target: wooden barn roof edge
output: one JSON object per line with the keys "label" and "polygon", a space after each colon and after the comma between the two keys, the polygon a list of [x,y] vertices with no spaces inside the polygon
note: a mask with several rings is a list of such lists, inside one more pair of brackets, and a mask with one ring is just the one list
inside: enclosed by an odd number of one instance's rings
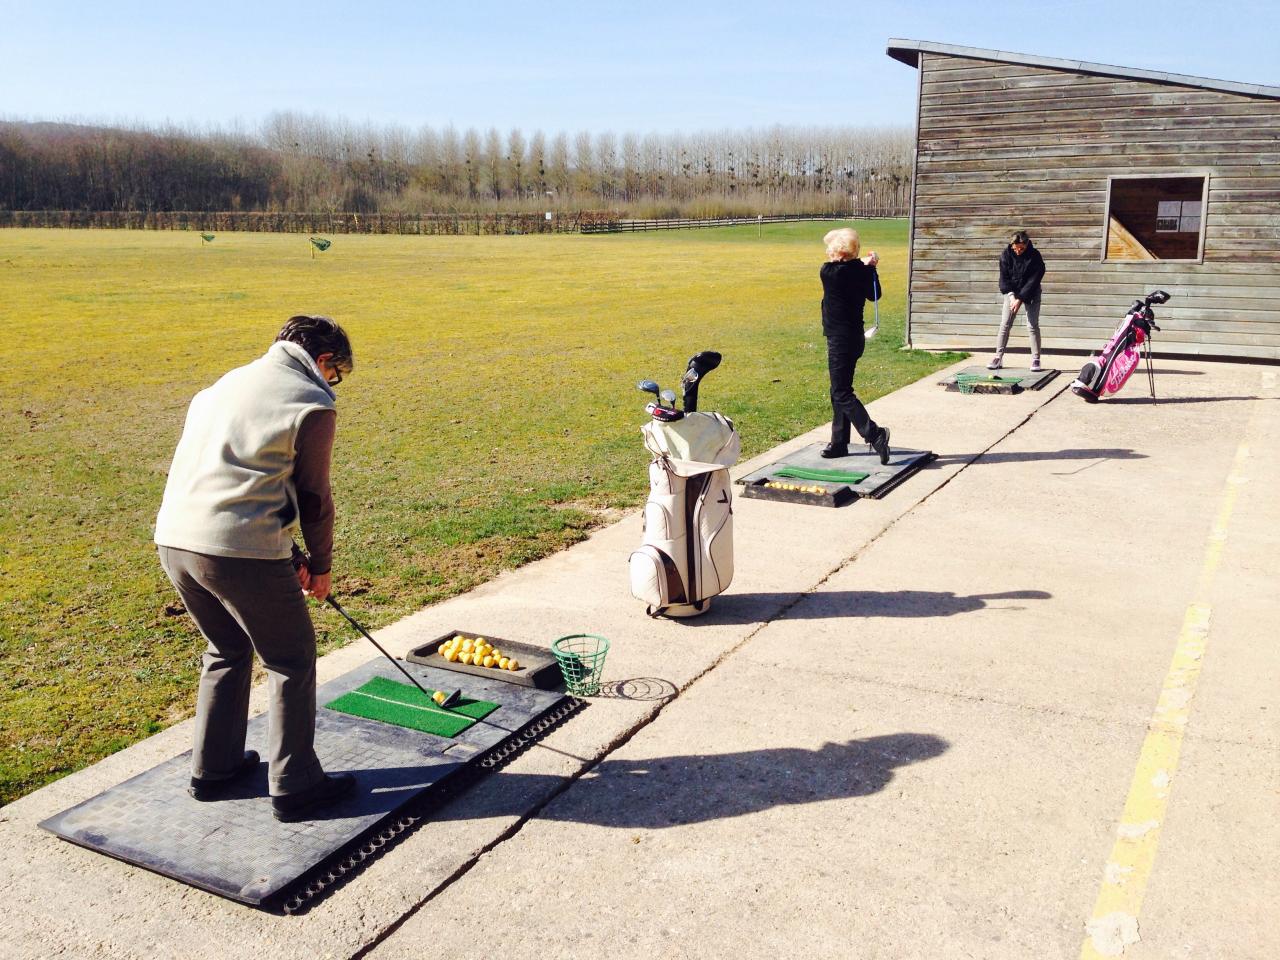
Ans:
{"label": "wooden barn roof edge", "polygon": [[920,53],[925,52],[1023,65],[1043,67],[1073,72],[1165,83],[1274,99],[1280,99],[1280,87],[1220,80],[1165,72],[1144,70],[1089,62],[1031,55],[1012,52],[906,39],[889,39],[887,47],[887,55],[909,66],[918,67]]}

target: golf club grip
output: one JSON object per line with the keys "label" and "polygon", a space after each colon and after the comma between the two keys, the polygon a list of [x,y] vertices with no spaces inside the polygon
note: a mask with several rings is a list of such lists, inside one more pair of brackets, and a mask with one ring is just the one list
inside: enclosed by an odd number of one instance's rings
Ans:
{"label": "golf club grip", "polygon": [[431,693],[415,678],[355,620],[341,607],[331,593],[325,600],[367,639],[407,678],[421,691],[430,697]]}

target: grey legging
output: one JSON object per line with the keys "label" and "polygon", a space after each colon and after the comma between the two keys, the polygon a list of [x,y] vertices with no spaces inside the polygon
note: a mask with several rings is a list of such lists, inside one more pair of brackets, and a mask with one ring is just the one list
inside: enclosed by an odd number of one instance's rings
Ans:
{"label": "grey legging", "polygon": [[[1038,293],[1034,298],[1023,302],[1020,309],[1025,317],[1031,342],[1031,351],[1033,356],[1038,357],[1041,352],[1041,342],[1039,324],[1039,317],[1041,301]],[[1013,323],[1012,302],[1015,295],[1011,293],[1004,296],[1002,311],[1002,319],[997,342],[996,354],[1004,354]]]}

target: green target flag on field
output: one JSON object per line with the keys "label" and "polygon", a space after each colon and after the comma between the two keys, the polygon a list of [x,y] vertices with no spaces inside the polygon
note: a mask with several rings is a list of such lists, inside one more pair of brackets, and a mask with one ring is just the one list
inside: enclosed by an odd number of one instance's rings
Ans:
{"label": "green target flag on field", "polygon": [[331,245],[332,241],[326,238],[310,237],[310,242],[313,246],[312,257],[314,260],[316,251],[325,252]]}
{"label": "green target flag on field", "polygon": [[215,238],[215,234],[211,233],[201,233],[200,236],[203,244],[213,242]]}

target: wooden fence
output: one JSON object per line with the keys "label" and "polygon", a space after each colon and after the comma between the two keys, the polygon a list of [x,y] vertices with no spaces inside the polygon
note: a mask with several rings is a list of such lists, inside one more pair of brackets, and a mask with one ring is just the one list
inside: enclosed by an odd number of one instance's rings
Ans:
{"label": "wooden fence", "polygon": [[404,214],[215,212],[170,211],[23,211],[0,210],[0,227],[23,227],[182,230],[212,232],[270,232],[316,234],[486,235],[501,234],[574,233],[597,222],[616,221],[620,215],[617,211],[581,211],[567,214],[553,213],[549,220],[544,213],[444,214],[409,215]]}
{"label": "wooden fence", "polygon": [[789,222],[906,217],[905,209],[880,208],[858,212],[836,212],[820,215],[774,215],[751,217],[646,219],[624,219],[617,211],[581,211],[565,214],[553,213],[549,220],[545,214],[427,214],[423,215],[328,213],[199,212],[187,211],[24,211],[0,210],[0,227],[185,230],[207,232],[269,232],[315,234],[472,235],[555,233],[611,233]]}

